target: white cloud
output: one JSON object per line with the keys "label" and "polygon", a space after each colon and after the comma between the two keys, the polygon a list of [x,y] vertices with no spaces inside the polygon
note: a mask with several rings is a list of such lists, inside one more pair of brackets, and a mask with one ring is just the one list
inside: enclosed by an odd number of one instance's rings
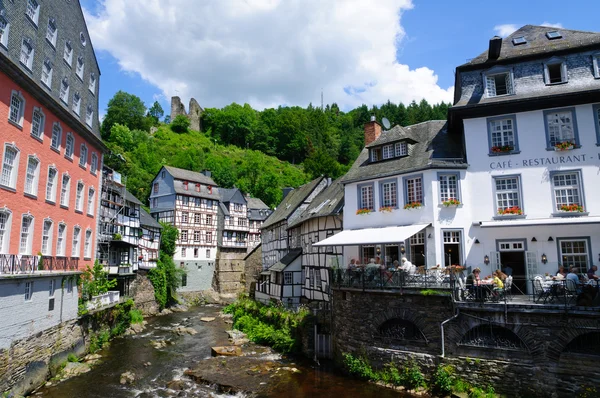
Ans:
{"label": "white cloud", "polygon": [[540,26],[552,27],[556,28],[560,28],[560,29],[564,28],[562,24],[560,23],[556,23],[544,22],[540,24],[542,25]]}
{"label": "white cloud", "polygon": [[96,15],[85,14],[95,49],[107,51],[116,58],[124,71],[135,72],[160,89],[167,98],[178,94],[186,104],[190,97],[195,97],[202,107],[220,107],[233,102],[248,103],[257,108],[270,107],[282,104],[306,106],[310,102],[319,103],[322,88],[326,104],[336,102],[345,110],[361,104],[378,104],[389,100],[406,103],[424,98],[431,102],[451,101],[454,87],[442,88],[434,71],[422,65],[412,69],[396,62],[395,53],[405,34],[400,22],[401,13],[412,8],[411,0],[384,0],[373,2],[358,0],[331,1],[317,0],[260,0],[200,2],[196,0],[103,0]]}
{"label": "white cloud", "polygon": [[501,37],[506,37],[513,33],[514,32],[519,28],[519,26],[515,24],[500,24],[502,25],[497,25],[493,28],[497,35]]}

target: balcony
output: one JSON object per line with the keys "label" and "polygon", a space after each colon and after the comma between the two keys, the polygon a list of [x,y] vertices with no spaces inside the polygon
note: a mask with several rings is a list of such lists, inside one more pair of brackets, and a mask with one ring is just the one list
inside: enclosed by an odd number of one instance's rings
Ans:
{"label": "balcony", "polygon": [[226,240],[224,239],[221,245],[223,247],[234,247],[245,248],[247,247],[247,243],[248,242],[244,241]]}
{"label": "balcony", "polygon": [[38,272],[51,271],[59,272],[74,271],[78,271],[78,258],[44,256],[40,257],[36,255],[22,255],[0,254],[0,275],[32,274]]}
{"label": "balcony", "polygon": [[248,224],[244,225],[233,224],[229,223],[225,223],[223,227],[223,230],[238,231],[248,232],[249,231],[249,227]]}

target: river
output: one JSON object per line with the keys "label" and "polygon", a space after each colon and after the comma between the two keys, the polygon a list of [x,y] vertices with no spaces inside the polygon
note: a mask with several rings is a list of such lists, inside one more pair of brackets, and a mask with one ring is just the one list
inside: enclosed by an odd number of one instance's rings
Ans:
{"label": "river", "polygon": [[[162,397],[225,397],[229,395],[217,393],[214,387],[196,383],[183,374],[185,370],[196,367],[198,362],[210,357],[211,346],[228,345],[228,335],[224,332],[229,326],[218,315],[221,308],[214,306],[192,307],[188,312],[177,313],[148,319],[147,329],[138,335],[115,339],[109,347],[99,352],[102,356],[102,361],[93,367],[90,372],[40,389],[34,396],[52,398],[102,398],[137,397],[141,398]],[[294,367],[301,371],[287,375],[284,383],[277,383],[261,396],[272,397],[355,397],[378,398],[399,397],[398,392],[371,384],[347,378],[337,372],[334,366],[326,364],[318,367],[307,361],[286,359],[269,352],[260,355],[261,347],[251,344],[242,348],[245,353],[253,352],[264,361],[273,361],[283,367]],[[193,335],[176,336],[170,331],[177,325],[190,326],[199,333]],[[137,378],[133,384],[120,385],[121,373],[132,371]],[[172,343],[160,349],[152,347],[151,340],[168,339]],[[167,383],[180,379],[177,391],[167,388]],[[217,317],[214,322],[202,322],[199,317]]]}

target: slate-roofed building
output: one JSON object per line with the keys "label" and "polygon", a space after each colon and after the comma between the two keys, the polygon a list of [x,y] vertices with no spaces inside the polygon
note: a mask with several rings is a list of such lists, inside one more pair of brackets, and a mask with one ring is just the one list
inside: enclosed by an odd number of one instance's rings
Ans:
{"label": "slate-roofed building", "polygon": [[255,247],[261,243],[261,231],[264,221],[270,216],[273,211],[260,199],[247,196],[246,198],[247,202],[248,217],[249,223],[248,246],[248,250],[250,251]]}
{"label": "slate-roofed building", "polygon": [[220,192],[221,195],[219,207],[219,230],[218,243],[221,248],[227,248],[234,249],[245,252],[247,252],[249,227],[247,204],[247,200],[240,190],[236,188],[226,189],[221,187]]}
{"label": "slate-roofed building", "polygon": [[138,261],[138,269],[151,269],[156,267],[159,254],[162,226],[147,212],[142,208],[140,208],[140,220],[141,234],[139,242]]}

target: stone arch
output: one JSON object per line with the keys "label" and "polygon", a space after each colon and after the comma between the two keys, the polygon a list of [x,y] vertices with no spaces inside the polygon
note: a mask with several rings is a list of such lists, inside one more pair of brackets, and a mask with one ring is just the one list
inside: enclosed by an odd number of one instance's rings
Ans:
{"label": "stone arch", "polygon": [[598,329],[597,323],[590,320],[579,320],[571,319],[568,323],[562,324],[555,334],[552,343],[547,346],[547,355],[550,360],[559,361],[563,352],[568,352],[567,348],[569,344],[579,337],[599,330]]}
{"label": "stone arch", "polygon": [[381,327],[385,325],[389,321],[388,325],[392,327],[395,321],[397,326],[401,325],[400,320],[404,322],[405,327],[410,327],[416,329],[424,338],[420,341],[427,342],[433,339],[437,335],[439,325],[437,325],[433,322],[425,322],[424,317],[419,315],[417,312],[403,308],[389,308],[373,318],[374,332],[375,336],[380,335]]}
{"label": "stone arch", "polygon": [[592,355],[596,356],[600,356],[600,331],[591,331],[589,332],[583,333],[574,338],[564,347],[563,352]]}
{"label": "stone arch", "polygon": [[385,340],[396,341],[415,341],[428,342],[422,331],[412,322],[408,320],[400,318],[392,318],[387,320],[378,327],[378,336]]}
{"label": "stone arch", "polygon": [[520,351],[524,350],[529,351],[527,344],[512,330],[503,326],[491,323],[482,323],[468,330],[461,338],[459,342],[460,345],[485,348],[494,348],[518,350]]}

